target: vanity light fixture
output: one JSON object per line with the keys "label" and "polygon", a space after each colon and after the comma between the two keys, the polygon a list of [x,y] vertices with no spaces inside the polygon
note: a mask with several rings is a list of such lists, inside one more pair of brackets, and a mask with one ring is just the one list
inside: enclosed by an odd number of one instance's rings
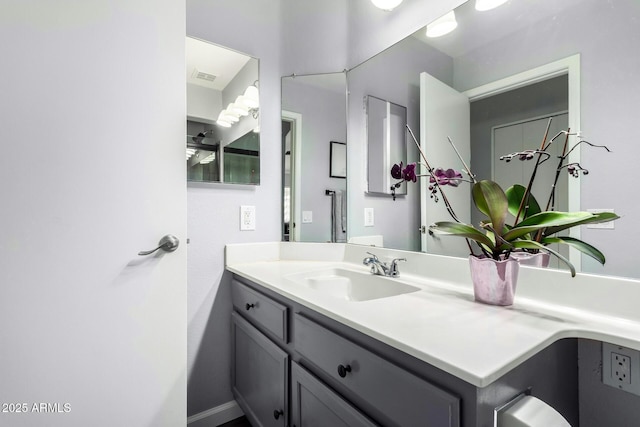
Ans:
{"label": "vanity light fixture", "polygon": [[487,11],[495,8],[505,3],[508,0],[476,0],[475,5],[475,9],[479,11]]}
{"label": "vanity light fixture", "polygon": [[426,36],[432,38],[439,37],[447,34],[454,30],[458,25],[456,20],[454,11],[453,10],[448,13],[437,19],[431,23],[427,25],[426,32]]}
{"label": "vanity light fixture", "polygon": [[242,96],[242,102],[250,109],[259,108],[259,93],[258,89],[256,85],[257,81],[253,85],[249,85]]}
{"label": "vanity light fixture", "polygon": [[221,111],[216,121],[216,124],[222,127],[227,127],[227,128],[232,126],[231,120],[227,120],[227,116],[224,114],[225,110]]}
{"label": "vanity light fixture", "polygon": [[222,116],[223,120],[233,124],[239,121],[239,115],[238,115],[233,112],[229,110],[224,110],[220,113]]}
{"label": "vanity light fixture", "polygon": [[231,112],[240,116],[246,116],[249,114],[249,110],[244,104],[240,104],[235,102],[230,104],[227,108],[227,111],[231,111]]}
{"label": "vanity light fixture", "polygon": [[199,163],[203,165],[210,163],[215,160],[215,152],[214,152],[200,161]]}
{"label": "vanity light fixture", "polygon": [[390,11],[396,7],[401,3],[402,3],[402,0],[371,0],[374,5],[379,8],[386,11]]}

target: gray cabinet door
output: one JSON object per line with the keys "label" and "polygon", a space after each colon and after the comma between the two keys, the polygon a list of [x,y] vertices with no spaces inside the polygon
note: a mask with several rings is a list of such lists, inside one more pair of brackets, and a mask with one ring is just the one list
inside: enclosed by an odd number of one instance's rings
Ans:
{"label": "gray cabinet door", "polygon": [[232,372],[232,386],[235,397],[248,419],[254,427],[284,427],[288,425],[288,368],[289,356],[244,319],[236,313],[232,313],[232,334],[233,338],[234,362]]}
{"label": "gray cabinet door", "polygon": [[376,427],[377,425],[370,420],[299,365],[292,361],[291,373],[292,399],[292,427]]}

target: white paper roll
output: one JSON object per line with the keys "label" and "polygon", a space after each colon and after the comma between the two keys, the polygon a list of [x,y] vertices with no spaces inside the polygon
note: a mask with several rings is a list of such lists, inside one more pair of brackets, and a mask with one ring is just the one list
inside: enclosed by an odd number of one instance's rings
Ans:
{"label": "white paper roll", "polygon": [[565,418],[553,408],[544,402],[532,396],[525,396],[503,411],[498,413],[498,427],[571,427]]}

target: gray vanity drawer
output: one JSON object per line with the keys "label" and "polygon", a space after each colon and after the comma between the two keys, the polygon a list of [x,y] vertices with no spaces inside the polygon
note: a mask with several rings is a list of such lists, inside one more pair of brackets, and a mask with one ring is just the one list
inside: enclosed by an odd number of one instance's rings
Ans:
{"label": "gray vanity drawer", "polygon": [[358,405],[367,404],[362,409],[385,426],[414,426],[455,427],[460,426],[460,402],[459,398],[400,368],[384,359],[328,330],[305,317],[295,313],[294,338],[296,351],[304,358],[348,389],[351,393],[344,393]]}
{"label": "gray vanity drawer", "polygon": [[232,302],[234,307],[245,317],[251,320],[256,324],[265,328],[285,343],[288,341],[287,324],[287,307],[252,289],[238,281],[232,280]]}

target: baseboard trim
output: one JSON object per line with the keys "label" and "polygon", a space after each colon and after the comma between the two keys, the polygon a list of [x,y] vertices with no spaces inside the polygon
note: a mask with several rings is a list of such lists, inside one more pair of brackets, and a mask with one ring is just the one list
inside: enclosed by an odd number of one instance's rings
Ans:
{"label": "baseboard trim", "polygon": [[235,400],[229,402],[191,416],[187,420],[188,427],[216,427],[227,422],[231,421],[244,415],[244,414]]}

